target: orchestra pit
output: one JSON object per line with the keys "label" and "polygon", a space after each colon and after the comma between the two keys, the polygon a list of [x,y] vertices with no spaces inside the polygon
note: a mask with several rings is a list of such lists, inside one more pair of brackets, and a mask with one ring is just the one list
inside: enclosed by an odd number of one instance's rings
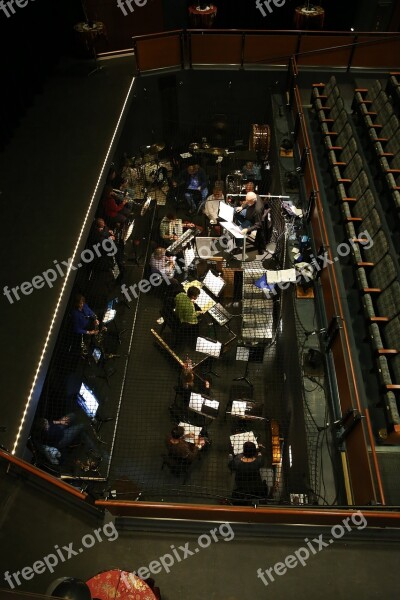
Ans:
{"label": "orchestra pit", "polygon": [[[241,69],[228,60],[210,66],[207,51],[196,66],[196,35],[183,41],[182,64],[157,65],[164,48],[178,52],[182,39],[171,34],[134,39],[135,54],[94,61],[95,74],[76,77],[76,64],[65,65],[43,93],[46,101],[32,108],[27,129],[19,129],[4,151],[4,189],[8,198],[15,184],[14,164],[17,147],[24,146],[36,172],[34,194],[28,177],[18,182],[23,196],[41,205],[28,218],[24,210],[18,218],[25,263],[16,252],[4,260],[4,342],[3,382],[10,400],[2,413],[0,462],[5,486],[4,506],[15,493],[15,517],[27,521],[22,489],[40,515],[31,528],[39,558],[45,545],[36,539],[48,513],[56,540],[66,536],[63,517],[73,533],[112,518],[121,536],[113,560],[97,551],[90,573],[117,568],[129,573],[166,550],[165,543],[186,541],[215,523],[232,523],[238,539],[201,558],[201,570],[222,574],[220,551],[234,560],[242,549],[247,553],[246,574],[256,572],[249,586],[253,598],[264,597],[256,567],[276,561],[311,536],[360,509],[369,523],[364,534],[352,529],[349,569],[363,561],[353,549],[377,541],[366,561],[393,561],[388,545],[397,543],[400,485],[397,466],[400,443],[398,335],[399,313],[398,206],[399,75],[390,63],[357,66],[357,49],[353,48],[348,69],[338,67],[327,51],[318,56],[320,72],[298,58],[257,60]],[[165,573],[156,577],[165,597],[197,598],[181,565],[174,586]],[[23,586],[21,590],[43,593],[56,574],[90,580],[86,560]],[[32,130],[46,114],[50,124],[37,144],[55,148],[42,167]],[[209,597],[234,599],[235,586],[241,586],[239,571],[215,597],[207,586]],[[14,517],[6,511],[2,536],[14,534]],[[317,574],[321,585],[331,565],[328,550]],[[348,598],[348,590],[335,582],[332,592]],[[131,542],[142,563],[126,558]],[[63,78],[71,79],[68,111]],[[291,580],[280,597],[294,593],[295,581]],[[60,156],[71,173],[64,184]],[[14,555],[5,564],[16,569],[21,565]],[[343,560],[344,543],[337,541],[337,556]],[[394,577],[389,574],[385,584],[393,593]],[[33,231],[40,244],[21,237]],[[6,224],[16,209],[7,204]],[[370,599],[367,580],[358,583]],[[312,584],[306,575],[302,595]],[[202,580],[198,572],[193,578],[200,589]]]}

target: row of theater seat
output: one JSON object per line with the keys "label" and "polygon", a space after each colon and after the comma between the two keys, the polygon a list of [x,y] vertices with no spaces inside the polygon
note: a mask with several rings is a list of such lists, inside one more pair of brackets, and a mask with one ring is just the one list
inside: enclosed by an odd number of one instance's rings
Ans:
{"label": "row of theater seat", "polygon": [[386,93],[391,97],[393,104],[397,109],[397,110],[400,115],[400,72],[392,72],[389,76],[386,87]]}
{"label": "row of theater seat", "polygon": [[400,209],[400,123],[389,97],[383,89],[381,83],[377,80],[368,88],[358,88],[355,92],[352,108],[357,121],[363,128],[364,137],[368,138],[372,153],[376,158],[376,176],[378,187],[383,187],[383,193],[389,193],[392,208],[398,218]]}
{"label": "row of theater seat", "polygon": [[348,238],[351,242],[353,262],[356,269],[356,278],[360,292],[374,352],[376,366],[382,389],[382,404],[384,405],[388,428],[392,430],[400,431],[400,415],[394,390],[400,390],[400,355],[396,349],[400,349],[400,305],[398,301],[400,292],[399,271],[397,257],[391,247],[381,219],[382,210],[377,195],[371,187],[363,155],[359,150],[359,145],[354,134],[350,118],[346,111],[334,75],[325,86],[318,84],[313,86],[311,101],[317,115],[339,200]]}

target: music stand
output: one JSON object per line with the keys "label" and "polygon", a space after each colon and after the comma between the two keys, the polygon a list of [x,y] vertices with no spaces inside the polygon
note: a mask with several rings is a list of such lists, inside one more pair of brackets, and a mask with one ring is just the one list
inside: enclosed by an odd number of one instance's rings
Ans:
{"label": "music stand", "polygon": [[204,373],[205,375],[210,373],[217,377],[221,376],[213,370],[213,358],[219,358],[221,353],[222,345],[221,343],[210,338],[203,337],[199,336],[196,341],[196,351],[203,353],[208,355],[209,366],[209,370]]}
{"label": "music stand", "polygon": [[95,375],[95,377],[103,379],[106,381],[107,385],[109,385],[109,378],[116,373],[116,369],[112,368],[108,373],[106,366],[107,361],[106,356],[103,351],[99,346],[95,346],[92,351],[91,357],[93,360],[94,364],[100,368],[103,374],[99,374]]}
{"label": "music stand", "polygon": [[115,335],[119,343],[121,346],[122,342],[121,336],[128,330],[125,328],[120,331],[117,326],[115,318],[117,313],[116,308],[115,310],[114,305],[118,300],[117,298],[112,300],[108,303],[106,311],[103,318],[102,323],[105,324],[114,323],[115,330],[114,333],[110,332],[109,331],[110,335]]}
{"label": "music stand", "polygon": [[250,349],[246,347],[241,346],[237,346],[236,353],[236,361],[245,361],[246,363],[245,372],[243,376],[239,377],[233,379],[233,381],[244,381],[251,387],[253,387],[253,383],[248,379],[248,375],[250,359]]}

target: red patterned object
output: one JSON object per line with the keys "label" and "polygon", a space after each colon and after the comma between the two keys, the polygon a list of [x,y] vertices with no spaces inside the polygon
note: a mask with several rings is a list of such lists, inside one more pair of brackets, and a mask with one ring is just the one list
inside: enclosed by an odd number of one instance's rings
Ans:
{"label": "red patterned object", "polygon": [[101,600],[157,600],[157,597],[146,583],[137,576],[126,571],[122,571],[118,569],[102,572],[89,579],[86,583],[90,589],[92,597]]}

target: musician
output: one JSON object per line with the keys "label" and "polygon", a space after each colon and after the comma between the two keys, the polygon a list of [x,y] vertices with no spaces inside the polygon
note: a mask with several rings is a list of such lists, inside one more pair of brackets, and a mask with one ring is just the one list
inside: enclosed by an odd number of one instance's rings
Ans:
{"label": "musician", "polygon": [[78,441],[82,442],[87,452],[92,451],[95,447],[95,443],[86,430],[84,423],[77,423],[77,419],[75,413],[71,413],[57,420],[49,420],[45,418],[40,418],[35,421],[32,431],[32,438],[35,443],[46,445],[56,448],[62,451],[73,443]]}
{"label": "musician", "polygon": [[241,495],[259,496],[265,498],[268,494],[268,489],[266,483],[261,480],[260,469],[264,464],[264,457],[260,449],[264,449],[260,444],[258,449],[253,442],[248,441],[243,444],[243,452],[230,459],[230,469],[235,472],[235,492]]}
{"label": "musician", "polygon": [[180,322],[194,327],[198,327],[198,315],[203,313],[200,311],[196,311],[195,303],[200,293],[200,289],[195,286],[190,286],[187,291],[187,293],[182,292],[177,295],[175,299],[175,304],[176,314]]}
{"label": "musician", "polygon": [[174,279],[176,257],[172,256],[166,257],[166,250],[161,247],[157,247],[154,251],[150,259],[150,266],[152,273],[159,273],[166,276],[170,280]]}
{"label": "musician", "polygon": [[210,220],[210,224],[216,224],[218,215],[220,202],[225,202],[224,194],[221,188],[215,187],[212,194],[208,196],[204,204],[203,212],[208,219]]}
{"label": "musician", "polygon": [[172,241],[177,239],[181,236],[183,232],[183,228],[189,226],[189,224],[183,224],[181,219],[177,219],[176,215],[173,213],[169,213],[165,216],[164,216],[160,223],[160,237],[169,245]]}
{"label": "musician", "polygon": [[208,375],[207,379],[203,379],[198,377],[196,379],[193,369],[189,367],[183,368],[180,375],[179,384],[176,389],[176,391],[181,391],[183,398],[183,402],[185,406],[189,405],[191,393],[195,392],[204,395],[210,394],[212,382],[210,377]]}
{"label": "musician", "polygon": [[79,293],[75,297],[74,308],[72,312],[73,332],[77,334],[90,335],[97,335],[99,331],[99,321],[96,315],[85,301],[85,297]]}
{"label": "musician", "polygon": [[266,219],[270,224],[270,218],[267,217],[271,214],[269,208],[264,209],[264,205],[260,197],[253,192],[248,192],[242,205],[236,208],[236,217],[241,226],[245,225],[241,231],[243,235],[256,231],[256,236],[255,243],[259,254],[261,254],[265,251],[266,243],[266,238],[265,233]]}
{"label": "musician", "polygon": [[[204,437],[198,436],[196,439],[193,434],[193,442],[189,442],[184,439],[184,428],[178,426],[173,428],[169,436],[167,436],[166,443],[169,456],[173,458],[185,460],[190,463],[197,457],[199,452],[204,446],[206,442]],[[190,434],[186,437],[191,437]]]}
{"label": "musician", "polygon": [[103,218],[97,218],[94,222],[92,228],[90,236],[90,240],[93,245],[97,243],[101,243],[106,239],[115,240],[114,232],[108,228]]}
{"label": "musician", "polygon": [[189,208],[189,214],[194,214],[196,211],[196,206],[206,199],[208,195],[207,178],[204,170],[197,164],[193,165],[188,165],[186,172],[182,173],[181,179],[185,185],[185,195]]}
{"label": "musician", "polygon": [[262,178],[261,175],[261,170],[259,166],[250,161],[246,162],[242,169],[242,174],[244,179],[255,182],[260,182]]}
{"label": "musician", "polygon": [[241,190],[241,194],[246,194],[250,192],[256,192],[255,187],[255,185],[253,181],[247,181],[244,186]]}
{"label": "musician", "polygon": [[128,203],[128,199],[123,197],[122,201],[114,191],[112,187],[108,185],[104,191],[103,201],[103,205],[105,217],[108,223],[112,225],[119,223],[125,223],[126,219],[131,214],[131,210],[126,206]]}

